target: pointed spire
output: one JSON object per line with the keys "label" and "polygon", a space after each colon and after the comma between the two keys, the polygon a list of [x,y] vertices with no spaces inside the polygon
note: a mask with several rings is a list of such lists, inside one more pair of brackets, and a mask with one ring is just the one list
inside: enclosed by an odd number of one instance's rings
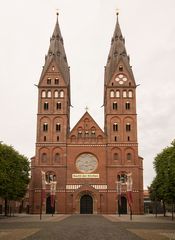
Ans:
{"label": "pointed spire", "polygon": [[57,14],[55,27],[51,38],[50,39],[50,44],[49,48],[48,53],[45,58],[45,64],[42,71],[41,78],[43,77],[49,66],[53,59],[54,60],[55,60],[62,75],[64,79],[68,84],[69,80],[69,67],[67,61],[66,52],[65,54],[64,44],[60,29],[59,24],[58,18],[59,14],[57,10],[56,16]]}
{"label": "pointed spire", "polygon": [[129,62],[129,58],[128,58],[125,46],[125,40],[123,36],[120,28],[119,19],[119,11],[117,11],[116,14],[116,23],[114,33],[111,42],[111,47],[109,53],[107,62],[106,66],[105,77],[105,82],[109,82],[116,70],[120,60],[122,59],[129,71],[132,72]]}

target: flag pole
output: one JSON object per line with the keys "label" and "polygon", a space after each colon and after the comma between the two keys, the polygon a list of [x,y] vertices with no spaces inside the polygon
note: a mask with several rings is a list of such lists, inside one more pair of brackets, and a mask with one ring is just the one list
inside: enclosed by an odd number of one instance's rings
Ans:
{"label": "flag pole", "polygon": [[41,187],[41,191],[40,202],[40,221],[42,218],[42,209],[43,201],[42,197],[43,193],[42,194],[42,189]]}
{"label": "flag pole", "polygon": [[43,202],[45,198],[46,183],[46,181],[45,172],[43,171],[41,171],[41,194],[40,198],[41,196],[40,202],[41,200],[40,205],[40,221],[42,218],[42,214],[43,206]]}
{"label": "flag pole", "polygon": [[127,198],[130,210],[130,220],[132,220],[132,205],[133,201],[132,196],[132,173],[128,173],[130,174],[127,174]]}
{"label": "flag pole", "polygon": [[121,212],[120,213],[121,205],[121,182],[120,181],[116,181],[117,187],[116,185],[117,189],[116,187],[117,192],[117,196],[118,202],[117,200],[118,204],[118,214],[120,218]]}

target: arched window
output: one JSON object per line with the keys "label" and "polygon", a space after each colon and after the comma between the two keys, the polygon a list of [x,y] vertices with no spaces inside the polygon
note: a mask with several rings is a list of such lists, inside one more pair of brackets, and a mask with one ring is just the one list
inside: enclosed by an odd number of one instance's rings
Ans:
{"label": "arched window", "polygon": [[116,92],[116,97],[119,98],[120,96],[120,91],[118,89]]}
{"label": "arched window", "polygon": [[123,98],[126,98],[127,96],[127,91],[123,91]]}
{"label": "arched window", "polygon": [[111,90],[110,92],[110,96],[112,99],[115,95],[113,90]]}
{"label": "arched window", "polygon": [[49,103],[48,102],[44,102],[44,110],[48,110],[49,108]]}
{"label": "arched window", "polygon": [[61,102],[57,102],[56,105],[56,109],[58,109],[56,110],[61,109]]}
{"label": "arched window", "polygon": [[113,110],[117,110],[118,106],[117,107],[117,102],[113,102]]}
{"label": "arched window", "polygon": [[85,131],[85,137],[88,138],[89,136],[89,131]]}
{"label": "arched window", "polygon": [[91,132],[91,136],[94,137],[96,136],[96,134],[95,130],[92,130]]}
{"label": "arched window", "polygon": [[126,102],[125,104],[125,108],[126,110],[130,110],[130,102]]}
{"label": "arched window", "polygon": [[62,89],[60,92],[60,98],[64,98],[64,91]]}
{"label": "arched window", "polygon": [[54,172],[50,171],[46,173],[46,180],[49,184],[51,181],[56,181],[56,176]]}
{"label": "arched window", "polygon": [[127,159],[128,161],[132,160],[132,154],[131,153],[127,153]]}
{"label": "arched window", "polygon": [[113,131],[118,131],[118,125],[119,124],[115,123],[113,125]]}
{"label": "arched window", "polygon": [[126,131],[131,131],[131,125],[132,124],[128,123],[126,125]]}
{"label": "arched window", "polygon": [[54,93],[54,98],[58,98],[59,96],[59,92],[56,90]]}
{"label": "arched window", "polygon": [[56,153],[55,156],[55,162],[58,163],[60,162],[60,153]]}
{"label": "arched window", "polygon": [[43,131],[48,131],[48,123],[44,123],[43,126]]}
{"label": "arched window", "polygon": [[121,64],[119,67],[119,71],[123,71],[123,66]]}
{"label": "arched window", "polygon": [[55,78],[55,84],[58,85],[59,85],[59,79],[57,78]]}
{"label": "arched window", "polygon": [[50,98],[51,98],[51,93],[50,89],[47,93],[47,97]]}
{"label": "arched window", "polygon": [[41,158],[42,162],[47,162],[47,154],[46,153],[42,153]]}
{"label": "arched window", "polygon": [[80,129],[78,132],[78,138],[81,138],[82,136],[82,131]]}
{"label": "arched window", "polygon": [[129,98],[132,98],[133,97],[133,93],[132,90],[129,90],[128,95]]}
{"label": "arched window", "polygon": [[41,94],[42,99],[43,98],[46,98],[46,91],[44,89]]}
{"label": "arched window", "polygon": [[61,124],[60,123],[56,123],[56,131],[61,131]]}
{"label": "arched window", "polygon": [[118,153],[114,153],[113,158],[113,160],[119,160],[119,154]]}
{"label": "arched window", "polygon": [[51,78],[47,78],[47,84],[50,85],[51,83]]}

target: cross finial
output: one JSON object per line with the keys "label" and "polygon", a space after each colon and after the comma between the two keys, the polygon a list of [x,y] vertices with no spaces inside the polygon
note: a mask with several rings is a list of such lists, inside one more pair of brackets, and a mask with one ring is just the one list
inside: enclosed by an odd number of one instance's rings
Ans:
{"label": "cross finial", "polygon": [[117,18],[119,14],[119,7],[118,9],[117,7],[116,12]]}
{"label": "cross finial", "polygon": [[57,7],[56,11],[57,19],[59,15],[59,9]]}
{"label": "cross finial", "polygon": [[88,111],[88,107],[86,105],[85,109],[87,113]]}

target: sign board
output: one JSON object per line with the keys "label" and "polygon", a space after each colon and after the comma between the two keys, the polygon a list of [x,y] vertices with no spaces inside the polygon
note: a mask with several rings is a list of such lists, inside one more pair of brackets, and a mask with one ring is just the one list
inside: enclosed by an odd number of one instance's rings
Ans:
{"label": "sign board", "polygon": [[72,174],[72,178],[99,178],[99,174]]}

